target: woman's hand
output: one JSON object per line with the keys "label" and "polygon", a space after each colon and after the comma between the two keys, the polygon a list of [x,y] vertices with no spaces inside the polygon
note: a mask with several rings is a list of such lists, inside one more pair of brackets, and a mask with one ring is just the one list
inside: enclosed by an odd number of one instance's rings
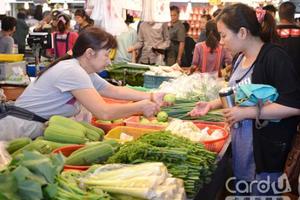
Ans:
{"label": "woman's hand", "polygon": [[129,53],[131,53],[135,50],[134,47],[133,48],[132,46],[128,48],[127,51]]}
{"label": "woman's hand", "polygon": [[142,100],[141,102],[140,100],[142,110],[142,114],[146,117],[152,117],[157,114],[160,110],[160,106],[157,104],[149,100]]}
{"label": "woman's hand", "polygon": [[246,115],[247,113],[245,109],[245,108],[240,107],[236,106],[235,107],[223,109],[223,114],[225,118],[225,121],[229,124],[227,125],[231,126],[235,123],[243,120],[246,119]]}
{"label": "woman's hand", "polygon": [[193,110],[188,113],[189,115],[193,117],[206,115],[209,111],[211,108],[210,104],[208,103],[210,102],[198,102]]}
{"label": "woman's hand", "polygon": [[166,94],[167,93],[155,92],[157,93],[152,93],[152,99],[149,99],[160,106],[165,105],[166,105],[163,99]]}

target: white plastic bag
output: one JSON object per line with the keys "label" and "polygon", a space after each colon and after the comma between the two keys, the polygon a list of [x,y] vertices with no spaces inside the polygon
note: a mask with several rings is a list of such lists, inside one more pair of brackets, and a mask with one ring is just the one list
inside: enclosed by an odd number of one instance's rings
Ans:
{"label": "white plastic bag", "polygon": [[11,157],[9,153],[8,153],[6,149],[7,145],[7,142],[5,141],[0,141],[0,171],[6,168],[6,167],[11,161]]}
{"label": "white plastic bag", "polygon": [[121,15],[122,13],[122,5],[124,5],[117,0],[96,0],[98,1],[94,1],[94,4],[92,12],[91,17],[94,21],[95,26],[101,27],[101,28],[115,36],[127,31],[128,31],[128,28],[124,21],[124,20]]}
{"label": "white plastic bag", "polygon": [[143,0],[143,6],[141,19],[144,21],[149,22],[170,22],[170,11],[169,6],[170,8],[170,0]]}

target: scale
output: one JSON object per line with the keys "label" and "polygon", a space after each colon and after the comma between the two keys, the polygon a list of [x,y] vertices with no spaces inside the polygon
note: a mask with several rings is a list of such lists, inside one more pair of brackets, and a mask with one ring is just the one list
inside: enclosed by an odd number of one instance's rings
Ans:
{"label": "scale", "polygon": [[35,58],[35,64],[36,72],[37,74],[40,70],[40,63],[41,63],[40,59],[41,55],[41,51],[44,49],[48,49],[52,48],[51,34],[47,32],[32,32],[34,33],[29,33],[29,35],[27,41],[28,44],[32,50],[33,54]]}

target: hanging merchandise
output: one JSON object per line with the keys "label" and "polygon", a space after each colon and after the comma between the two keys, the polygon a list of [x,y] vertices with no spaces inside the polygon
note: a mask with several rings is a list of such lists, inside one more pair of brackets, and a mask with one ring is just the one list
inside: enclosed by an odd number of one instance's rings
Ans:
{"label": "hanging merchandise", "polygon": [[92,0],[92,2],[89,2],[88,5],[92,5],[93,2],[93,9],[91,14],[91,18],[94,20],[95,26],[101,27],[101,28],[115,36],[120,34],[128,30],[128,28],[125,23],[124,20],[121,15],[122,11],[122,3],[116,0]]}
{"label": "hanging merchandise", "polygon": [[142,7],[143,7],[142,11],[142,15],[141,19],[144,21],[151,22],[170,22],[170,7],[169,9],[170,4],[170,0],[143,0],[143,4]]}
{"label": "hanging merchandise", "polygon": [[0,2],[0,15],[5,15],[6,13],[5,6],[7,2],[6,0],[2,1],[2,0]]}
{"label": "hanging merchandise", "polygon": [[142,11],[142,3],[144,3],[140,0],[124,0],[122,1],[123,5],[123,9],[132,10],[138,11]]}

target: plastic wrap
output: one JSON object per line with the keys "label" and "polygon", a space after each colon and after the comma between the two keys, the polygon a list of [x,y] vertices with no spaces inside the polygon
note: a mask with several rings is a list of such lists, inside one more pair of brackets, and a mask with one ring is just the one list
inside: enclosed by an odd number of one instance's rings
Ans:
{"label": "plastic wrap", "polygon": [[7,151],[6,149],[7,143],[6,141],[0,141],[0,172],[3,168],[4,170],[8,164],[9,164],[11,160],[11,156],[10,155]]}
{"label": "plastic wrap", "polygon": [[162,83],[157,91],[167,93],[171,93],[175,94],[177,99],[192,99],[204,101],[210,101],[219,98],[218,93],[221,88],[225,86],[225,81],[222,79],[217,77],[217,73],[195,73],[189,76],[181,76],[176,79],[173,79]]}

